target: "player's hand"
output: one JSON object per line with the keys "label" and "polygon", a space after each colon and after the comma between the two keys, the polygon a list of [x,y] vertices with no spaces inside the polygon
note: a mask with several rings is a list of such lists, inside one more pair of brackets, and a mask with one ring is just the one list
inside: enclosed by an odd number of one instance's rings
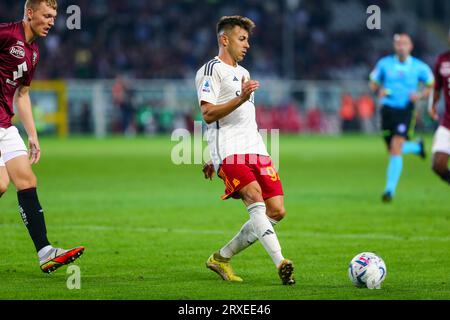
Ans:
{"label": "player's hand", "polygon": [[410,97],[410,101],[414,103],[418,101],[422,98],[422,95],[419,93],[415,92],[411,94]]}
{"label": "player's hand", "polygon": [[439,120],[439,118],[436,106],[433,105],[432,107],[428,109],[429,116],[434,120],[437,121]]}
{"label": "player's hand", "polygon": [[213,166],[212,161],[208,161],[208,162],[204,164],[202,170],[204,174],[205,179],[210,179],[211,181],[213,177],[215,172],[214,168],[214,164]]}
{"label": "player's hand", "polygon": [[380,99],[384,97],[389,95],[390,94],[390,90],[384,88],[380,88],[378,92],[378,98]]}
{"label": "player's hand", "polygon": [[28,137],[29,150],[29,154],[30,164],[35,164],[39,161],[40,157],[40,147],[39,142],[37,137]]}
{"label": "player's hand", "polygon": [[251,94],[259,88],[259,81],[249,79],[244,76],[242,77],[241,92],[240,97],[242,101],[246,101],[250,99]]}

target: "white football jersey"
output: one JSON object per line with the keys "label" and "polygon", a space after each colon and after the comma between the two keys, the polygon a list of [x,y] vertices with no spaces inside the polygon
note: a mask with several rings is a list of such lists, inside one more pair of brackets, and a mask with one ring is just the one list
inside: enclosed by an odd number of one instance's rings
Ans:
{"label": "white football jersey", "polygon": [[[235,110],[223,118],[215,122],[208,125],[207,138],[210,155],[216,170],[225,158],[231,155],[238,154],[256,154],[269,156],[266,147],[257,127],[254,100],[254,92],[248,101],[244,103]],[[246,69],[239,65],[235,67],[225,63],[216,57],[201,67],[197,72],[195,79],[199,104],[203,101],[211,103],[216,105],[225,103],[240,95],[242,78],[250,79],[249,73]]]}

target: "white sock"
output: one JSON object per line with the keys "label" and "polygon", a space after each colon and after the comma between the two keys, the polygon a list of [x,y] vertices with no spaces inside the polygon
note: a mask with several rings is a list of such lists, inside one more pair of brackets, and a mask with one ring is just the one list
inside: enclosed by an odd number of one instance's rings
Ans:
{"label": "white sock", "polygon": [[[222,248],[221,248],[219,252],[222,257],[229,259],[253,244],[255,242],[259,239],[254,232],[253,225],[249,219],[241,228],[239,232],[235,235],[233,239],[229,242]],[[273,227],[279,222],[268,217],[268,218]]]}
{"label": "white sock", "polygon": [[277,236],[266,214],[266,207],[264,202],[258,202],[246,207],[250,215],[250,220],[253,226],[254,232],[264,247],[266,251],[271,257],[276,266],[278,267],[280,263],[284,260],[284,258],[281,253],[281,247],[278,240]]}
{"label": "white sock", "polygon": [[38,254],[39,260],[43,260],[53,248],[51,245],[48,245],[44,247],[38,251]]}

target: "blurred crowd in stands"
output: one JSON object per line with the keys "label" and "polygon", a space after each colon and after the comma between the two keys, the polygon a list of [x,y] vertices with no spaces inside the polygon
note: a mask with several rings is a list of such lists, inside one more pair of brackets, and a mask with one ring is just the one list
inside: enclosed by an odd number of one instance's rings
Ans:
{"label": "blurred crowd in stands", "polygon": [[[256,120],[260,129],[279,129],[281,133],[297,133],[301,132],[316,133],[360,132],[373,133],[376,129],[376,107],[372,94],[362,94],[354,96],[347,92],[342,95],[338,112],[326,112],[318,106],[306,108],[294,100],[276,105],[265,105],[260,103],[256,105]],[[199,108],[195,107],[190,111],[184,111],[174,108],[165,108],[162,102],[157,99],[148,99],[138,104],[133,97],[133,91],[130,87],[129,79],[119,76],[113,84],[112,97],[113,104],[117,111],[117,116],[112,122],[112,131],[128,134],[148,134],[167,133],[178,128],[183,128],[190,131],[194,131],[194,121],[203,121]]]}
{"label": "blurred crowd in stands", "polygon": [[[373,65],[381,56],[392,52],[391,41],[392,32],[405,30],[402,20],[410,24],[406,30],[413,28],[415,21],[408,18],[401,20],[396,10],[395,19],[389,19],[389,13],[394,10],[393,1],[385,0],[275,0],[271,1],[249,0],[76,0],[59,0],[59,14],[55,26],[45,41],[41,41],[41,59],[36,75],[37,79],[118,79],[113,88],[113,101],[117,115],[113,130],[117,132],[166,132],[177,123],[182,124],[181,119],[199,119],[198,109],[187,115],[160,107],[136,106],[131,102],[130,93],[120,81],[120,73],[132,79],[192,79],[196,70],[204,63],[217,54],[215,28],[217,20],[224,15],[238,14],[248,16],[258,25],[251,39],[251,50],[243,64],[252,74],[253,78],[287,78],[297,80],[357,80],[366,81]],[[257,117],[261,128],[277,127],[287,132],[312,131],[321,131],[325,117],[320,106],[305,111],[297,105],[260,106]],[[342,97],[341,108],[337,114],[342,120],[342,129],[346,131],[359,130],[372,131],[374,126],[374,102],[369,96],[353,97],[349,94]],[[22,17],[24,1],[12,0],[1,0],[0,5],[0,22],[19,21]],[[370,30],[364,26],[367,18],[366,7],[376,4],[383,12],[383,29],[378,31]],[[431,55],[421,28],[417,27],[413,37],[415,48],[413,54],[424,59]],[[69,30],[66,26],[67,6],[77,4],[81,10],[81,30]],[[291,64],[286,65],[286,48],[292,49]],[[89,114],[88,104],[83,114]]]}
{"label": "blurred crowd in stands", "polygon": [[[190,78],[198,67],[217,54],[215,24],[221,15],[240,14],[252,18],[257,26],[251,41],[251,52],[243,63],[253,74],[269,77],[283,77],[283,39],[288,27],[293,28],[294,58],[292,77],[296,79],[330,79],[352,67],[372,65],[377,57],[372,56],[371,39],[376,39],[377,33],[365,28],[366,7],[371,4],[378,4],[385,13],[390,11],[389,0],[358,0],[362,27],[347,28],[351,21],[343,19],[332,9],[354,1],[305,0],[301,1],[217,0],[95,0],[59,0],[59,15],[55,26],[41,46],[42,56],[38,70],[38,78],[113,78],[119,73],[125,73],[134,78]],[[0,5],[0,22],[16,21],[22,18],[24,0],[1,0]],[[69,30],[66,26],[66,8],[73,3],[81,8],[81,30]],[[423,43],[417,38],[414,52],[420,55],[423,50]],[[289,11],[288,2],[298,2],[297,7]]]}

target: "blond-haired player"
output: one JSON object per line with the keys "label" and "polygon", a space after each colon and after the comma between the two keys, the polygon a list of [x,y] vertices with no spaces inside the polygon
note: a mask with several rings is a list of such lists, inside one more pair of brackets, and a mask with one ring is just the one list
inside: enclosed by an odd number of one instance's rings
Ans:
{"label": "blond-haired player", "polygon": [[[37,180],[30,165],[37,163],[40,158],[40,147],[32,113],[29,91],[30,85],[39,60],[39,49],[36,40],[40,37],[45,37],[53,26],[57,15],[57,0],[26,0],[24,10],[24,17],[22,21],[0,24],[0,151],[1,155],[0,164],[0,195],[5,192],[10,179],[16,187],[20,213],[24,223],[28,230],[37,251],[41,270],[46,273],[50,273],[60,267],[77,259],[84,252],[84,247],[78,247],[68,250],[53,247],[48,240],[44,215],[37,194]],[[13,102],[17,106],[18,114],[28,136],[28,150],[16,127],[12,125],[12,119],[14,115]]]}

